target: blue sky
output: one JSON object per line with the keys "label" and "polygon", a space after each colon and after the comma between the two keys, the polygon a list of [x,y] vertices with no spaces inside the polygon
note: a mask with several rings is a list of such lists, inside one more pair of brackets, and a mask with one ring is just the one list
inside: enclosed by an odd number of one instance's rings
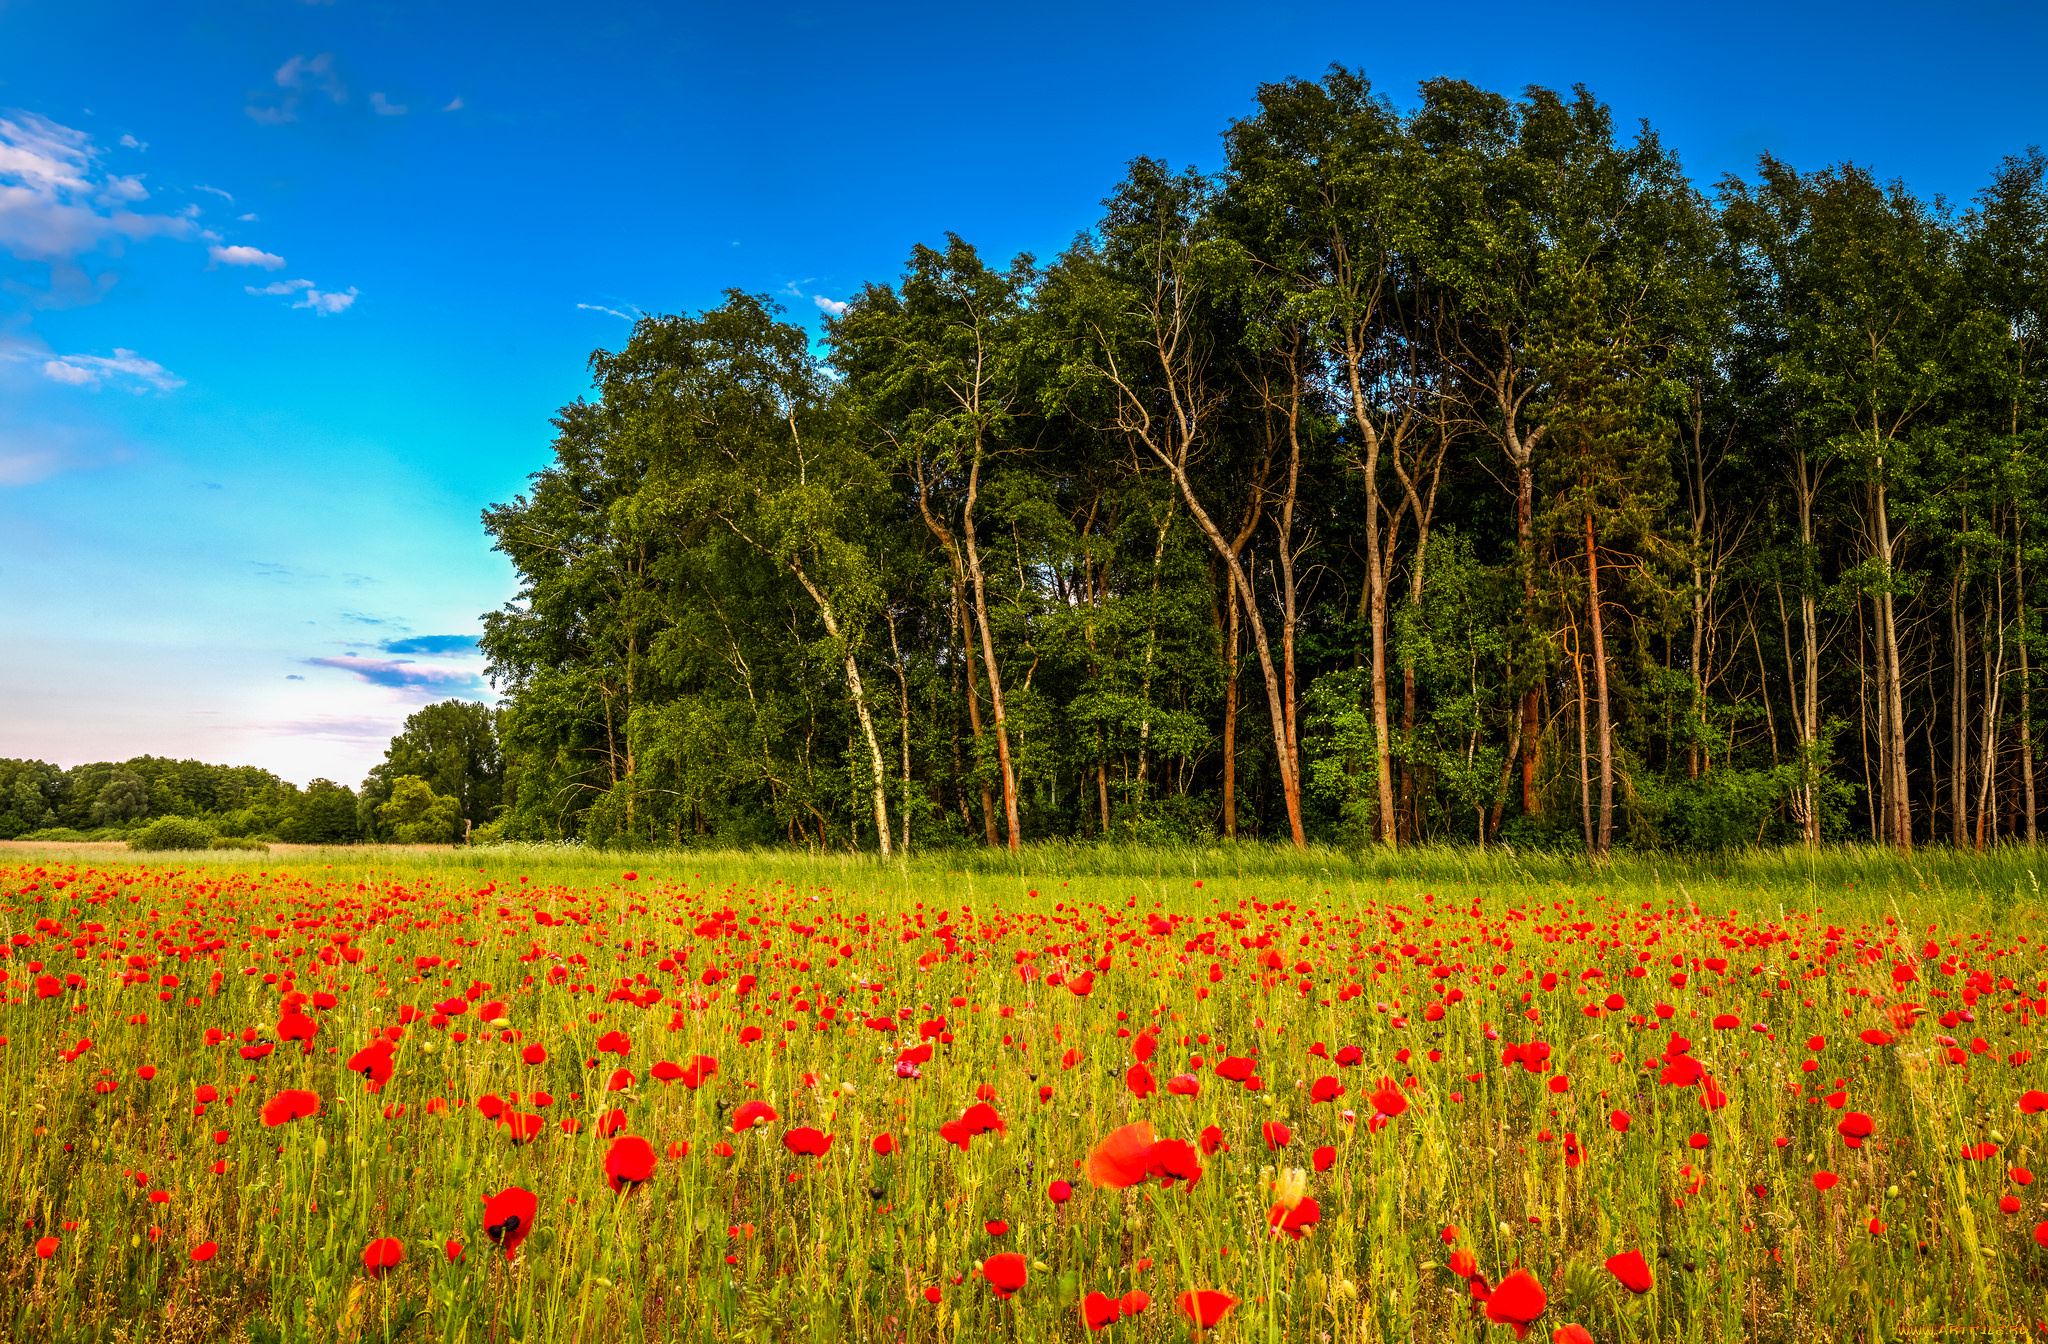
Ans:
{"label": "blue sky", "polygon": [[2043,10],[2029,5],[1066,4],[1062,5],[589,5],[0,0],[0,754],[74,763],[146,752],[263,765],[291,779],[359,780],[408,711],[449,695],[489,697],[472,644],[478,615],[513,596],[514,578],[479,530],[478,515],[546,462],[552,411],[585,391],[587,355],[624,339],[632,313],[701,309],[728,287],[774,293],[807,322],[867,280],[893,278],[912,245],[958,232],[993,256],[1056,253],[1084,226],[1134,154],[1216,167],[1220,132],[1262,82],[1354,64],[1400,100],[1431,75],[1459,76],[1503,91],[1586,82],[1627,123],[1647,117],[1702,183],[1749,169],[1763,150],[1809,169],[1848,158],[1965,202],[2001,157],[2048,138]]}

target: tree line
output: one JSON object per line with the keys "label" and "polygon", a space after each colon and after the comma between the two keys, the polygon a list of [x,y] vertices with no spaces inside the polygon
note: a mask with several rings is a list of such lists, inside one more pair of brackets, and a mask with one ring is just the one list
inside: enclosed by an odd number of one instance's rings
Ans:
{"label": "tree line", "polygon": [[496,710],[473,702],[450,700],[414,711],[358,789],[319,777],[302,789],[265,769],[149,756],[63,768],[40,760],[0,759],[0,840],[112,840],[132,838],[158,820],[181,817],[200,825],[185,835],[310,844],[449,843],[467,839],[501,813],[505,770],[497,747]]}
{"label": "tree line", "polygon": [[866,286],[814,341],[765,297],[734,292],[708,312],[641,319],[623,349],[593,355],[594,393],[558,413],[552,462],[482,522],[523,578],[519,599],[486,616],[483,647],[502,695],[506,835],[616,843],[787,843],[881,849],[1044,838],[1312,837],[1350,842],[1702,847],[1844,838],[1979,846],[2036,838],[2034,670],[2041,648],[2044,338],[2048,280],[2048,160],[2032,149],[2001,162],[1967,209],[1924,198],[1853,163],[1803,173],[1773,158],[1704,190],[1646,124],[1628,135],[1585,88],[1504,96],[1455,80],[1429,80],[1404,107],[1341,68],[1261,88],[1212,175],[1136,158],[1088,231],[1052,260],[989,261],[960,237],[913,249],[900,278]]}

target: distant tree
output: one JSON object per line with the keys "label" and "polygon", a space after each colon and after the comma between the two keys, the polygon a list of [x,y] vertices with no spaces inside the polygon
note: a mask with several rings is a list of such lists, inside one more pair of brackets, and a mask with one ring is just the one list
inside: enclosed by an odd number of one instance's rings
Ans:
{"label": "distant tree", "polygon": [[276,829],[280,838],[290,843],[331,844],[351,844],[359,838],[355,794],[347,787],[325,779],[315,779],[294,799]]}
{"label": "distant tree", "polygon": [[503,801],[505,779],[496,710],[478,703],[453,699],[421,708],[408,717],[401,732],[391,740],[383,762],[371,770],[358,801],[358,819],[364,836],[383,836],[382,808],[393,798],[396,781],[409,775],[425,781],[434,793],[454,799],[458,818],[479,826],[495,818]]}
{"label": "distant tree", "polygon": [[90,816],[96,826],[119,825],[148,814],[150,801],[150,789],[146,782],[133,772],[123,769],[114,772],[99,788],[90,808]]}
{"label": "distant tree", "polygon": [[392,781],[391,800],[378,809],[378,818],[385,831],[404,844],[448,843],[458,838],[461,819],[458,800],[436,793],[425,779],[407,774]]}

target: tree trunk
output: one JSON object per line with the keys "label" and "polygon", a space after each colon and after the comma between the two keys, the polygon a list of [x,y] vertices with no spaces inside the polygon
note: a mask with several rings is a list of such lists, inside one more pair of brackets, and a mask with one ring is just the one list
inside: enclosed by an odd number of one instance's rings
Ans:
{"label": "tree trunk", "polygon": [[[1526,452],[1517,464],[1517,538],[1519,562],[1523,574],[1525,601],[1525,622],[1533,626],[1536,595],[1534,579],[1533,504],[1533,476]],[[1540,735],[1540,690],[1532,674],[1531,682],[1522,699],[1520,752],[1522,808],[1526,815],[1538,815],[1540,811],[1535,787],[1539,765]]]}
{"label": "tree trunk", "polygon": [[1913,848],[1910,800],[1908,793],[1903,714],[1903,680],[1894,599],[1889,583],[1894,570],[1892,541],[1889,529],[1887,489],[1881,483],[1875,486],[1873,518],[1876,544],[1887,585],[1879,595],[1880,669],[1884,679],[1880,689],[1886,700],[1887,734],[1882,746],[1886,767],[1891,777],[1889,805],[1890,822],[1888,839],[1904,853]]}
{"label": "tree trunk", "polygon": [[[881,854],[886,859],[892,855],[892,843],[886,805],[886,769],[851,642],[842,638],[837,619],[830,603],[811,581],[800,563],[792,559],[789,563],[792,571],[817,605],[829,637],[841,643],[844,672],[870,756],[872,776],[872,798]],[[821,848],[823,844],[823,824],[821,819]]]}
{"label": "tree trunk", "polygon": [[2016,602],[2021,615],[2021,629],[2018,644],[2020,688],[2019,730],[2021,737],[2021,759],[2025,836],[2026,842],[2030,847],[2037,843],[2037,819],[2035,785],[2035,770],[2030,691],[2030,661],[2026,623],[2026,590],[2024,586],[2021,556],[2023,547],[2016,545],[2014,558]]}
{"label": "tree trunk", "polygon": [[911,765],[911,731],[907,680],[893,610],[884,610],[889,626],[899,691],[902,785],[900,808],[901,816],[901,849],[907,854],[911,847],[912,780]]}
{"label": "tree trunk", "polygon": [[1597,719],[1600,788],[1598,825],[1595,839],[1597,856],[1604,858],[1611,849],[1613,810],[1613,772],[1612,733],[1604,641],[1604,627],[1598,579],[1598,566],[1592,515],[1588,512],[1583,519],[1589,589],[1588,608]]}
{"label": "tree trunk", "polygon": [[1016,783],[1007,728],[1000,669],[994,650],[988,619],[985,580],[980,563],[972,510],[978,495],[978,480],[982,454],[978,442],[970,472],[961,532],[973,596],[973,612],[980,636],[984,664],[990,690],[993,728],[996,737],[1002,784],[1007,846],[1012,853],[1018,852],[1020,842]]}
{"label": "tree trunk", "polygon": [[1222,799],[1224,834],[1233,840],[1237,834],[1236,801],[1236,737],[1239,695],[1238,665],[1241,635],[1240,610],[1234,584],[1226,584],[1227,626],[1225,704],[1222,732]]}
{"label": "tree trunk", "polygon": [[1959,848],[1967,844],[1969,819],[1967,780],[1969,761],[1968,691],[1969,670],[1968,636],[1961,608],[1963,579],[1961,562],[1952,580],[1949,607],[1952,648],[1951,684],[1949,700],[1951,748],[1949,791],[1951,810],[1951,843]]}

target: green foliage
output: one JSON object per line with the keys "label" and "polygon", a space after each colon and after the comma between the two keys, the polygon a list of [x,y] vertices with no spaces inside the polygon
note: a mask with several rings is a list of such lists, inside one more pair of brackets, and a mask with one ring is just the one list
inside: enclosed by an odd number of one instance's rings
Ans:
{"label": "green foliage", "polygon": [[457,838],[461,820],[460,805],[457,799],[436,794],[429,783],[418,776],[406,775],[392,781],[390,800],[378,809],[378,821],[400,844],[449,843]]}
{"label": "green foliage", "polygon": [[210,848],[217,836],[213,827],[200,820],[178,816],[165,816],[153,821],[136,833],[128,842],[130,849],[144,851],[183,850],[201,850]]}
{"label": "green foliage", "polygon": [[[1479,842],[1669,852],[1854,834],[1990,843],[2029,837],[2040,756],[2048,546],[2033,507],[2048,488],[2048,156],[2015,156],[1964,213],[1849,165],[1803,175],[1772,159],[1707,197],[1648,126],[1630,132],[1584,87],[1503,95],[1442,78],[1399,100],[1339,68],[1262,87],[1215,175],[1136,158],[1092,225],[1056,258],[994,261],[949,233],[828,321],[824,354],[765,297],[734,292],[705,312],[642,319],[623,348],[593,357],[594,393],[557,414],[553,461],[483,523],[522,578],[519,599],[483,619],[500,711],[452,702],[416,713],[356,802],[360,833],[384,838],[396,780],[415,775],[496,840],[640,847],[879,849],[882,823],[898,843],[955,848],[1005,840],[1008,784],[1023,837],[1158,843],[1284,834],[1299,815],[1307,843]],[[144,770],[150,814],[220,815],[224,831],[286,833],[311,800],[259,789],[217,807],[171,771]],[[16,833],[107,788],[0,771]]]}
{"label": "green foliage", "polygon": [[236,836],[215,836],[207,847],[213,850],[249,851],[266,853],[270,852],[270,845],[260,839]]}

